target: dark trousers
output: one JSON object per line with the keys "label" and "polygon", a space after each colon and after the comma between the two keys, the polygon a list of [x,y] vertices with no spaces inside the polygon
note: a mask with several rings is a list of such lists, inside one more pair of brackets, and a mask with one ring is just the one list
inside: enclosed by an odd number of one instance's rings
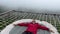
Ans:
{"label": "dark trousers", "polygon": [[32,32],[26,31],[21,34],[34,34]]}

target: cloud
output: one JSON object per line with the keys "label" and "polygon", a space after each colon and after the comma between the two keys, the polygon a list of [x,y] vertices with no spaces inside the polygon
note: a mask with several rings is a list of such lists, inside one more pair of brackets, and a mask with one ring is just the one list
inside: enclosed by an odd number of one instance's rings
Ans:
{"label": "cloud", "polygon": [[0,5],[2,5],[6,6],[10,8],[17,8],[21,7],[29,9],[33,9],[31,8],[36,9],[40,10],[42,9],[46,10],[44,9],[49,10],[55,11],[56,10],[60,10],[60,0],[0,0]]}

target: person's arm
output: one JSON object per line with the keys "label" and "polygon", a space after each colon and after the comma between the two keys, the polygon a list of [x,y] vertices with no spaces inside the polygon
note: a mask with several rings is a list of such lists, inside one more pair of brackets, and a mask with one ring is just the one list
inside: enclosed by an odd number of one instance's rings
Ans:
{"label": "person's arm", "polygon": [[49,28],[45,27],[46,26],[39,25],[38,28],[44,30],[50,31]]}
{"label": "person's arm", "polygon": [[17,24],[13,24],[16,26],[28,26],[29,23],[19,23]]}
{"label": "person's arm", "polygon": [[40,29],[49,31],[54,33],[54,31],[49,29],[50,28],[44,27],[46,26],[39,25],[38,28]]}

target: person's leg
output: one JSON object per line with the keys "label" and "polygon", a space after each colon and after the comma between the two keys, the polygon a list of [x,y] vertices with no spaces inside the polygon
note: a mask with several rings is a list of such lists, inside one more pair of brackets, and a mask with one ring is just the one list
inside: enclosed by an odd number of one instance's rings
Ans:
{"label": "person's leg", "polygon": [[23,32],[22,34],[27,34],[27,32]]}
{"label": "person's leg", "polygon": [[21,34],[34,34],[31,32],[26,31]]}
{"label": "person's leg", "polygon": [[32,32],[28,32],[28,34],[34,34]]}

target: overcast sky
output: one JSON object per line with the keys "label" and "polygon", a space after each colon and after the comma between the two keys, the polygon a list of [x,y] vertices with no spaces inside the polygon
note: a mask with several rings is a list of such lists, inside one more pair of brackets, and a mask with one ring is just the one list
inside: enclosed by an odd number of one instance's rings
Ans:
{"label": "overcast sky", "polygon": [[0,5],[3,5],[10,8],[16,8],[21,7],[30,9],[31,8],[36,9],[40,9],[38,10],[43,9],[55,11],[56,10],[60,10],[60,0],[0,0]]}

